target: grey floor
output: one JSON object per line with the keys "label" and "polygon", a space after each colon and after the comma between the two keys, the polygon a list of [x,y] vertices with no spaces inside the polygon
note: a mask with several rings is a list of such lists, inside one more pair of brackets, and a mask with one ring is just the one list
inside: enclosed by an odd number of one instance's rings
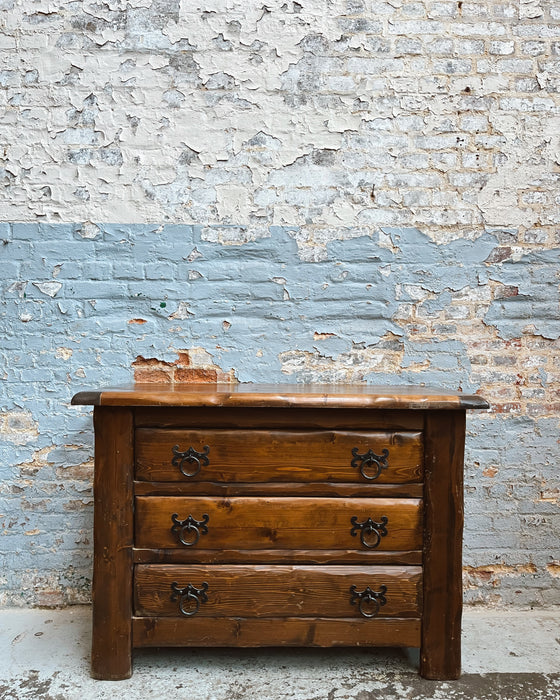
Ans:
{"label": "grey floor", "polygon": [[420,679],[416,671],[416,652],[399,650],[344,649],[238,650],[199,650],[163,649],[143,650],[135,653],[134,674],[130,680],[118,682],[93,681],[89,676],[90,608],[78,606],[62,610],[0,610],[0,696],[2,700],[40,698],[56,700],[100,698],[164,698],[168,700],[274,700],[282,698],[297,700],[448,700],[560,700],[560,610],[511,612],[471,609],[465,611],[463,629],[463,677],[456,682],[434,682]]}

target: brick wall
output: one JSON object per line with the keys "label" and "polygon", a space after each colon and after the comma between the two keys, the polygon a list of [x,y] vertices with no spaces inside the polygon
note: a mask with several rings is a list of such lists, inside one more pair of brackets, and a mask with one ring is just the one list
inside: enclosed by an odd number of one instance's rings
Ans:
{"label": "brick wall", "polygon": [[0,550],[0,604],[57,605],[88,600],[90,586],[92,438],[91,410],[69,407],[70,396],[80,389],[129,381],[305,381],[438,384],[484,394],[494,405],[491,413],[469,417],[467,437],[465,567],[466,600],[486,604],[545,605],[560,601],[559,359],[560,153],[560,13],[555,1],[436,2],[292,0],[242,3],[238,0],[46,3],[0,0],[0,97],[4,111],[0,160]]}

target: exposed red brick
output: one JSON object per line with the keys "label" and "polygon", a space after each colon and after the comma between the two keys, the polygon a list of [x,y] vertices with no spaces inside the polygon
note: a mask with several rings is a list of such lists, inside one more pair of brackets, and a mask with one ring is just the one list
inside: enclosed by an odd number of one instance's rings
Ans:
{"label": "exposed red brick", "polygon": [[495,588],[501,586],[501,579],[505,577],[519,577],[525,575],[532,575],[538,573],[536,565],[532,563],[514,565],[494,564],[486,566],[474,567],[467,566],[463,568],[463,572],[466,578],[465,584],[465,588],[476,587],[482,584],[488,584]]}
{"label": "exposed red brick", "polygon": [[175,362],[176,365],[179,366],[183,367],[191,365],[191,361],[189,352],[184,351],[179,351],[178,354],[178,358]]}
{"label": "exposed red brick", "polygon": [[511,257],[512,251],[511,247],[505,246],[499,246],[494,249],[487,258],[484,262],[489,263],[498,263],[503,261]]}
{"label": "exposed red brick", "polygon": [[88,499],[75,499],[64,503],[63,507],[65,511],[79,511],[85,509],[89,510],[91,505],[92,505],[92,501]]}
{"label": "exposed red brick", "polygon": [[146,358],[140,355],[131,363],[134,370],[134,380],[138,383],[162,383],[167,384],[175,382],[182,383],[211,383],[236,381],[233,371],[225,372],[211,363],[210,356],[205,352],[195,354],[195,361],[199,366],[193,367],[192,351],[188,350],[177,351],[178,357],[173,363],[155,358]]}
{"label": "exposed red brick", "polygon": [[513,338],[515,339],[506,340],[504,344],[505,349],[506,348],[510,348],[512,347],[517,348],[521,348],[523,344],[521,340],[521,338]]}
{"label": "exposed red brick", "polygon": [[507,403],[492,403],[492,410],[497,413],[516,413],[521,411],[521,404],[517,402],[511,402]]}
{"label": "exposed red brick", "polygon": [[147,322],[145,319],[137,318],[135,319],[130,319],[128,322],[128,324],[139,324],[141,325],[146,323]]}
{"label": "exposed red brick", "polygon": [[488,387],[483,395],[487,399],[491,398],[500,399],[512,399],[518,397],[518,392],[514,386],[491,386],[493,387]]}
{"label": "exposed red brick", "polygon": [[66,467],[60,467],[56,469],[56,477],[67,480],[90,481],[93,479],[94,466],[93,459],[92,461],[88,461],[78,465],[74,465]]}
{"label": "exposed red brick", "polygon": [[541,403],[531,404],[531,403],[527,405],[527,415],[543,415],[556,414],[560,413],[560,403],[543,402]]}
{"label": "exposed red brick", "polygon": [[494,296],[495,300],[496,299],[508,298],[519,295],[519,291],[518,287],[508,285],[504,285],[496,288]]}
{"label": "exposed red brick", "polygon": [[465,573],[470,576],[478,579],[485,582],[490,581],[493,575],[493,572],[480,567],[477,569],[474,567],[465,567]]}
{"label": "exposed red brick", "polygon": [[186,369],[182,368],[177,368],[175,375],[175,381],[179,382],[198,383],[216,383],[218,378],[217,371],[213,369],[203,368],[190,368]]}
{"label": "exposed red brick", "polygon": [[140,368],[134,370],[134,381],[138,383],[172,383],[174,371],[172,369],[160,368]]}
{"label": "exposed red brick", "polygon": [[175,364],[168,362],[154,358],[145,358],[140,355],[132,362],[132,367],[173,367]]}

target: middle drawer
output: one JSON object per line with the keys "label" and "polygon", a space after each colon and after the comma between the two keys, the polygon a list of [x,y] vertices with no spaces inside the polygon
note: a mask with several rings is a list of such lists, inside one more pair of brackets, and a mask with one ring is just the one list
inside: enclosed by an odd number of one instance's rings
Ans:
{"label": "middle drawer", "polygon": [[264,549],[304,549],[404,551],[422,549],[422,501],[418,499],[243,497],[222,498],[210,497],[172,497],[138,496],[135,502],[135,542],[137,548],[182,548],[259,550]]}

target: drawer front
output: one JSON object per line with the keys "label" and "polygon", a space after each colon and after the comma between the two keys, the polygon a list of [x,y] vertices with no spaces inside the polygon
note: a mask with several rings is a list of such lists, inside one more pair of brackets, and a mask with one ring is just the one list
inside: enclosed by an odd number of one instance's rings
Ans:
{"label": "drawer front", "polygon": [[135,569],[135,613],[142,616],[193,617],[238,617],[247,618],[272,617],[306,617],[370,619],[388,617],[420,617],[422,572],[421,567],[299,566],[203,566],[137,565]]}
{"label": "drawer front", "polygon": [[185,482],[190,481],[229,482],[307,482],[410,483],[422,481],[423,451],[422,433],[410,431],[395,432],[373,431],[281,431],[259,430],[175,430],[140,428],[135,431],[136,478],[140,480]]}
{"label": "drawer front", "polygon": [[176,617],[162,617],[134,617],[133,622],[133,646],[138,647],[172,647],[183,646],[206,647],[274,647],[284,646],[341,647],[391,646],[396,647],[421,647],[421,619],[409,617],[352,618],[298,617],[291,618],[265,617],[255,618],[223,617],[218,620],[198,616],[187,621]]}
{"label": "drawer front", "polygon": [[135,546],[149,548],[270,550],[275,549],[351,550],[366,551],[397,551],[422,549],[422,501],[418,499],[325,498],[243,497],[225,498],[203,497],[148,497],[136,497],[135,522]]}

